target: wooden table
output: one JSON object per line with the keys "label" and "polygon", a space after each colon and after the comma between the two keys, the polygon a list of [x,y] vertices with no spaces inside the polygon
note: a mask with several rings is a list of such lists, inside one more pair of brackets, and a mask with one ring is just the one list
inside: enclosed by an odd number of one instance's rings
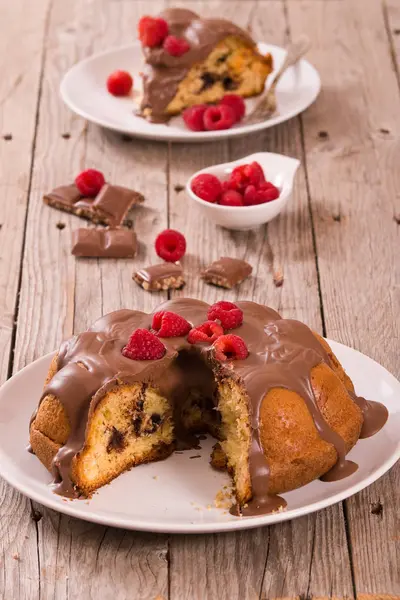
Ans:
{"label": "wooden table", "polygon": [[[153,308],[162,297],[143,292],[130,280],[133,267],[155,261],[153,245],[155,234],[169,225],[187,234],[188,253],[184,263],[189,276],[184,294],[208,300],[244,298],[267,303],[286,316],[301,319],[325,335],[367,353],[398,376],[400,327],[400,106],[399,83],[400,39],[400,0],[194,0],[183,4],[207,15],[229,15],[259,38],[281,45],[303,32],[314,42],[309,57],[321,73],[324,88],[317,102],[302,116],[265,132],[226,142],[197,145],[174,145],[133,140],[102,130],[73,115],[60,101],[58,88],[61,77],[72,64],[94,52],[132,41],[136,35],[136,22],[143,13],[156,13],[166,2],[159,0],[0,0],[1,195],[0,218],[0,376],[3,381],[25,365],[57,347],[63,338],[83,329],[102,314],[122,307]],[[35,504],[0,481],[0,597],[5,600],[32,599],[235,600],[285,598],[399,598],[400,533],[398,504],[400,469],[398,464],[381,480],[345,502],[304,518],[261,529],[229,534],[189,536],[143,534],[98,526],[66,517]],[[229,233],[199,219],[180,187],[193,171],[215,162],[222,162],[263,149],[299,157],[302,163],[292,204],[272,224],[247,233]],[[42,204],[42,193],[73,178],[84,167],[100,168],[110,181],[140,189],[148,199],[144,207],[134,211],[135,228],[142,243],[136,261],[76,260],[70,255],[70,233],[81,221]],[[226,293],[203,285],[197,275],[199,266],[221,255],[241,256],[255,266],[256,276],[242,285],[239,292]],[[274,285],[274,276],[281,271],[285,277],[282,288]]]}

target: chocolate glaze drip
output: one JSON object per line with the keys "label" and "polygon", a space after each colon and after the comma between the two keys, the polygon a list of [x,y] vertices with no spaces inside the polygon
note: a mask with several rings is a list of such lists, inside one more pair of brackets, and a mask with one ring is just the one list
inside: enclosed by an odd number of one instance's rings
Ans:
{"label": "chocolate glaze drip", "polygon": [[[210,359],[215,363],[208,344],[190,345],[185,338],[162,338],[167,350],[165,356],[158,361],[135,361],[125,358],[121,352],[133,331],[138,328],[150,328],[152,316],[138,311],[121,310],[102,317],[86,332],[72,338],[61,346],[58,356],[58,370],[44,390],[42,399],[49,394],[56,396],[63,404],[71,426],[71,433],[66,443],[58,452],[53,462],[56,492],[71,496],[75,494],[70,477],[72,458],[83,448],[87,422],[100,400],[116,383],[149,382],[173,401],[177,435],[187,446],[193,446],[194,440],[184,430],[179,418],[179,408],[191,387],[200,388],[205,397],[214,398],[215,385],[211,377],[207,377],[205,365]],[[272,309],[250,302],[237,302],[244,314],[244,323],[236,331],[246,342],[249,352],[248,359],[218,364],[217,378],[234,377],[243,382],[248,394],[252,436],[249,461],[253,498],[242,511],[243,515],[264,514],[283,507],[287,504],[282,498],[268,494],[269,467],[260,441],[259,428],[260,409],[264,398],[269,390],[276,387],[294,391],[304,399],[321,438],[335,447],[338,457],[337,463],[324,477],[325,482],[339,479],[354,472],[358,466],[345,458],[345,444],[341,437],[331,429],[324,419],[316,403],[311,383],[311,369],[321,363],[332,365],[328,354],[310,329],[301,322],[282,318]],[[178,313],[195,326],[205,321],[209,304],[193,299],[172,299],[159,306],[157,310],[168,310]],[[381,404],[369,402],[350,394],[364,414],[363,438],[380,430],[387,418],[387,411]]]}
{"label": "chocolate glaze drip", "polygon": [[148,118],[154,122],[164,122],[168,119],[165,110],[176,94],[180,83],[185,77],[193,65],[204,60],[218,43],[228,36],[232,35],[240,38],[253,47],[255,43],[246,31],[226,20],[220,19],[203,19],[190,10],[178,8],[169,8],[160,13],[160,17],[167,21],[170,35],[186,39],[190,45],[190,50],[181,56],[177,57],[171,55],[161,47],[149,48],[143,47],[146,63],[143,74],[143,84],[144,94],[141,106],[141,112],[146,108],[151,108],[151,114]]}

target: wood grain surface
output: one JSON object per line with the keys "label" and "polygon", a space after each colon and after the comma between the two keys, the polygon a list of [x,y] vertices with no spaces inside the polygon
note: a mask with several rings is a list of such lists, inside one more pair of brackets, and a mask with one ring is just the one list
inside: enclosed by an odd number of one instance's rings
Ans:
{"label": "wood grain surface", "polygon": [[[178,294],[214,301],[220,299],[250,299],[273,306],[284,315],[303,320],[314,329],[370,355],[399,377],[400,301],[400,77],[400,8],[397,0],[197,0],[173,3],[161,0],[0,0],[2,76],[0,80],[0,364],[1,382],[33,360],[57,347],[62,339],[85,328],[101,314],[127,306],[150,311],[167,294],[146,294],[131,281],[132,270],[154,261],[153,239],[166,225],[181,230],[188,239],[188,251],[184,264],[189,284]],[[68,518],[31,502],[0,480],[0,600],[93,600],[248,600],[332,598],[367,600],[400,598],[399,508],[400,470],[398,465],[372,486],[343,503],[293,521],[246,532],[191,536],[172,536],[123,531]],[[197,145],[156,143],[134,140],[101,129],[72,114],[59,100],[58,85],[68,67],[94,52],[127,43],[136,38],[136,23],[142,14],[155,13],[168,4],[181,5],[207,15],[229,16],[259,39],[282,45],[304,32],[313,42],[309,57],[321,73],[323,89],[316,103],[302,116],[270,130],[231,141]],[[180,187],[191,173],[209,164],[234,159],[263,149],[298,157],[302,162],[292,202],[278,219],[251,232],[228,232],[198,218]],[[84,222],[43,205],[42,194],[58,184],[70,181],[85,167],[101,168],[109,181],[139,189],[147,196],[145,206],[133,209],[130,217],[142,245],[135,260],[75,260],[70,254],[70,232]],[[198,277],[199,268],[222,254],[246,258],[254,267],[253,276],[236,291],[226,293],[205,284]],[[274,284],[277,273],[285,278],[281,288]]]}

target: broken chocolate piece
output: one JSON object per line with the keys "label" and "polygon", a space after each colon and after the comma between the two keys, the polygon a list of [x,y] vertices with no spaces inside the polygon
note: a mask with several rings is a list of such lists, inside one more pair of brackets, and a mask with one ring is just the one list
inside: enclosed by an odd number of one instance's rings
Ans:
{"label": "broken chocolate piece", "polygon": [[204,270],[201,275],[205,282],[211,284],[228,289],[232,289],[236,285],[240,284],[245,279],[252,273],[252,267],[244,260],[226,257],[221,257],[219,260],[215,261]]}
{"label": "broken chocolate piece", "polygon": [[133,274],[133,278],[141,287],[147,291],[157,291],[173,289],[181,289],[185,284],[182,267],[176,263],[162,263],[145,268],[138,271]]}
{"label": "broken chocolate piece", "polygon": [[135,191],[124,187],[105,184],[94,199],[82,196],[75,184],[57,187],[43,198],[44,202],[50,206],[76,215],[89,220],[97,224],[101,224],[116,227],[121,225],[131,207],[136,204],[143,202],[144,198],[141,194]]}
{"label": "broken chocolate piece", "polygon": [[137,249],[137,239],[134,231],[122,228],[90,229],[82,228],[73,232],[73,240],[71,253],[78,257],[83,257],[126,258],[130,258],[135,256]]}

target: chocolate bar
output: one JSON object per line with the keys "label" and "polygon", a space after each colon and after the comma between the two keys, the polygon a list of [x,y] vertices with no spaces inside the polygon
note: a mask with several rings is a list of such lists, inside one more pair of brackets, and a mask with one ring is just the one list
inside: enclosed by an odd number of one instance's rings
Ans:
{"label": "chocolate bar", "polygon": [[180,264],[174,263],[163,263],[144,268],[134,273],[133,278],[141,287],[147,291],[157,291],[173,289],[180,289],[185,285],[185,281],[183,277],[183,270]]}
{"label": "chocolate bar", "polygon": [[70,185],[62,186],[56,188],[51,192],[45,195],[43,199],[45,203],[52,207],[68,212],[89,220],[96,224],[101,224],[116,227],[122,224],[128,212],[133,205],[140,203],[144,201],[143,195],[133,190],[124,187],[105,184],[95,198],[89,198],[82,195],[74,183]]}
{"label": "chocolate bar", "polygon": [[226,257],[221,257],[219,260],[215,261],[206,268],[201,275],[205,282],[211,284],[228,289],[232,289],[236,285],[240,284],[245,279],[252,273],[252,267],[244,260]]}
{"label": "chocolate bar", "polygon": [[134,231],[122,228],[110,228],[102,229],[82,228],[73,232],[71,253],[78,257],[93,257],[116,258],[130,258],[135,256],[137,249],[137,238]]}

